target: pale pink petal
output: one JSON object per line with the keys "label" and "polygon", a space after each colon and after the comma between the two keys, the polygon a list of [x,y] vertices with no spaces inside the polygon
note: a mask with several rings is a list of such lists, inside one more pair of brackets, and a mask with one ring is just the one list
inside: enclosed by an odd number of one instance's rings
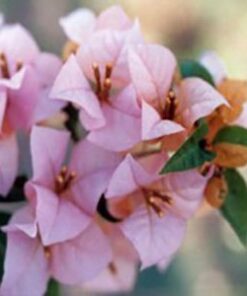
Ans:
{"label": "pale pink petal", "polygon": [[35,238],[37,235],[38,230],[37,227],[36,221],[34,215],[33,209],[29,206],[24,206],[15,212],[13,216],[11,218],[8,225],[5,226],[1,228],[3,231],[8,232],[14,232],[18,230],[24,233],[31,238]]}
{"label": "pale pink petal", "polygon": [[37,61],[35,66],[36,68],[38,77],[40,81],[42,87],[40,91],[38,103],[35,109],[33,120],[34,124],[41,121],[45,120],[56,114],[60,110],[63,108],[66,102],[58,100],[50,100],[50,89],[62,65],[61,60],[56,56],[52,54],[48,53],[42,53]]}
{"label": "pale pink petal", "polygon": [[104,127],[98,129],[90,132],[88,136],[88,140],[97,145],[108,150],[117,152],[126,150],[132,148],[136,144],[141,141],[141,122],[140,118],[133,116],[129,115],[109,106],[105,104],[103,108],[104,115],[106,119],[106,123]]}
{"label": "pale pink petal", "polygon": [[176,65],[176,61],[174,56],[167,48],[157,45],[138,45],[130,48],[129,52],[129,56],[128,60],[131,78],[134,85],[138,94],[140,100],[144,100],[150,102],[156,99],[160,99],[164,98],[168,90],[169,90]]}
{"label": "pale pink petal", "polygon": [[228,105],[228,104],[224,97],[216,90],[209,84],[203,80],[199,78],[187,78],[182,81],[180,86],[179,95],[180,101],[178,113],[180,113],[183,119],[183,123],[188,126],[191,126],[197,120],[201,118],[209,115],[218,107],[222,105]]}
{"label": "pale pink petal", "polygon": [[47,246],[56,243],[65,241],[74,238],[87,228],[91,220],[91,218],[85,214],[71,202],[67,199],[62,196],[60,197],[55,194],[50,190],[40,186],[34,185],[34,188],[36,192],[36,217],[39,228],[41,238],[43,245]]}
{"label": "pale pink petal", "polygon": [[247,128],[247,103],[246,103],[244,104],[243,105],[243,110],[238,118],[231,124],[236,125],[237,125]]}
{"label": "pale pink petal", "polygon": [[3,296],[39,296],[45,293],[48,280],[49,277],[47,260],[44,253],[43,248],[38,239],[33,239],[19,231],[8,233],[8,237],[7,250],[4,267],[4,274],[2,284],[0,290],[0,294]]}
{"label": "pale pink petal", "polygon": [[140,187],[148,184],[157,179],[158,176],[148,173],[129,153],[125,158],[120,164],[115,171],[111,179],[107,189],[106,196],[107,198],[120,197],[124,196],[136,190]]}
{"label": "pale pink petal", "polygon": [[200,58],[200,62],[211,74],[213,78],[216,85],[220,83],[223,79],[227,77],[227,71],[225,66],[222,60],[218,57],[216,53],[212,51],[207,51],[209,52],[205,52]]}
{"label": "pale pink petal", "polygon": [[7,25],[2,28],[0,32],[0,51],[5,53],[9,62],[16,62],[20,61],[25,64],[34,62],[38,57],[40,53],[39,49],[35,41],[31,35],[24,27],[19,24],[15,24],[11,25]]}
{"label": "pale pink petal", "polygon": [[144,38],[142,34],[139,22],[136,20],[133,25],[129,30],[123,32],[124,42],[122,48],[115,65],[114,70],[112,74],[112,81],[113,85],[117,88],[128,85],[131,81],[128,62],[128,50],[131,45],[142,44],[144,43]]}
{"label": "pale pink petal", "polygon": [[114,68],[121,53],[124,44],[125,36],[124,34],[111,30],[104,30],[102,31],[98,31],[94,33],[85,45],[81,46],[77,54],[78,60],[84,72],[90,80],[95,81],[94,73],[92,67],[94,63],[98,64],[102,78],[104,78],[105,70],[106,65],[110,63],[113,67],[113,70],[111,78],[113,85],[115,85],[114,76]]}
{"label": "pale pink petal", "polygon": [[50,91],[50,87],[45,89],[41,90],[39,95],[39,99],[33,115],[33,120],[32,118],[33,125],[41,122],[42,121],[49,119],[53,116],[57,115],[60,110],[66,105],[66,102],[61,100],[51,100],[49,95]]}
{"label": "pale pink petal", "polygon": [[163,218],[160,218],[152,209],[148,209],[146,205],[142,205],[134,213],[121,224],[121,228],[124,234],[134,246],[139,254],[142,264],[142,269],[143,269],[156,264],[165,257],[171,257],[176,253],[182,242],[184,237],[186,225],[185,221],[167,212]]}
{"label": "pale pink petal", "polygon": [[204,191],[211,173],[206,176],[202,176],[197,170],[190,170],[185,172],[178,172],[169,174],[162,179],[163,185],[163,193],[169,196],[173,199],[173,203],[170,207],[170,210],[175,214],[186,219],[190,218],[200,206],[204,196]]}
{"label": "pale pink petal", "polygon": [[0,134],[2,131],[3,125],[5,117],[6,110],[7,106],[7,95],[6,90],[0,90]]}
{"label": "pale pink petal", "polygon": [[167,153],[162,151],[163,152],[159,152],[144,156],[139,158],[138,161],[138,162],[145,170],[147,172],[151,175],[155,176],[155,180],[157,176],[160,172],[166,162],[169,158],[168,154]]}
{"label": "pale pink petal", "polygon": [[150,105],[144,101],[142,103],[142,139],[145,140],[149,140],[156,139],[160,137],[178,133],[184,130],[184,128],[179,124],[170,120],[162,120],[158,112]]}
{"label": "pale pink petal", "polygon": [[99,16],[97,20],[97,27],[96,25],[97,30],[107,29],[120,30],[124,30],[129,28],[132,24],[131,20],[129,18],[125,13],[121,7],[117,5],[115,5],[103,11]]}
{"label": "pale pink petal", "polygon": [[[82,108],[86,116],[87,116],[84,123],[83,116],[81,117],[82,121],[87,129],[96,128],[103,126],[105,122],[98,99],[92,90],[90,85],[84,76],[82,71],[79,66],[76,60],[75,56],[71,55],[67,62],[65,63],[57,77],[52,89],[50,97],[59,99],[74,103],[75,104]],[[89,117],[90,121],[87,119]]]}
{"label": "pale pink petal", "polygon": [[110,238],[112,241],[113,254],[113,258],[111,264],[107,266],[107,268],[91,281],[85,283],[82,287],[85,290],[94,292],[105,293],[128,292],[133,290],[137,278],[138,268],[138,257],[133,247],[129,241],[121,234],[116,235],[115,233]]}
{"label": "pale pink petal", "polygon": [[34,66],[40,79],[42,87],[48,87],[52,85],[61,68],[62,64],[62,62],[56,55],[49,53],[45,52],[40,54]]}
{"label": "pale pink petal", "polygon": [[98,106],[97,107],[98,102],[96,105],[97,115],[97,119],[96,116],[95,118],[96,114],[92,115],[88,113],[84,108],[80,109],[79,117],[80,121],[85,129],[89,131],[94,130],[95,130],[104,126],[105,124],[105,119],[102,110],[100,109],[100,105]]}
{"label": "pale pink petal", "polygon": [[17,129],[25,129],[25,130],[30,128],[32,123],[32,117],[36,106],[38,102],[39,98],[40,87],[37,75],[34,70],[34,69],[28,66],[25,70],[25,74],[24,79],[20,88],[18,89],[9,89],[8,94],[8,100],[7,117],[11,127],[16,130]]}
{"label": "pale pink petal", "polygon": [[137,95],[135,90],[132,84],[130,84],[122,90],[119,94],[114,97],[113,98],[111,102],[112,106],[117,109],[124,113],[137,117],[139,117],[141,113],[141,109],[137,99]]}
{"label": "pale pink petal", "polygon": [[27,69],[28,68],[24,66],[24,67],[17,72],[12,75],[10,79],[8,79],[4,78],[0,79],[0,86],[1,86],[5,87],[9,89],[18,90],[20,89],[22,85],[26,74]]}
{"label": "pale pink petal", "polygon": [[92,280],[86,283],[82,286],[83,290],[90,291],[98,293],[110,293],[129,292],[133,290],[136,281],[137,273],[137,265],[135,262],[129,261],[124,258],[119,257],[114,260],[114,266],[117,270],[116,275],[110,268],[106,268],[102,273]]}
{"label": "pale pink petal", "polygon": [[113,67],[111,78],[112,84],[115,87],[121,87],[126,85],[130,82],[129,71],[127,61],[127,47],[132,44],[136,44],[142,42],[143,38],[140,32],[140,28],[138,22],[135,22],[133,26],[129,30],[123,31],[118,31],[110,29],[101,30],[94,33],[91,37],[86,44],[80,47],[77,53],[77,57],[80,64],[84,72],[90,80],[95,81],[94,73],[91,66],[95,63],[99,65],[101,77],[103,80],[105,73],[105,69],[106,65],[110,63]]}
{"label": "pale pink petal", "polygon": [[110,246],[105,236],[98,226],[93,222],[89,227],[76,238],[63,243],[53,245],[51,249],[52,254],[51,259],[51,273],[54,278],[63,283],[72,285],[81,284],[92,279],[100,273],[110,262],[112,258],[112,254]]}
{"label": "pale pink petal", "polygon": [[5,196],[9,191],[14,182],[15,179],[17,175],[18,167],[18,157],[19,159],[18,150],[18,146],[16,136],[15,134],[12,134],[8,136],[0,139],[0,194],[4,195]]}
{"label": "pale pink petal", "polygon": [[39,184],[46,186],[52,186],[55,179],[60,170],[64,160],[67,147],[69,139],[69,133],[64,131],[59,131],[54,129],[42,127],[34,126],[31,132],[31,150],[33,169],[33,181]]}
{"label": "pale pink petal", "polygon": [[71,188],[73,198],[76,203],[83,209],[88,213],[94,214],[99,200],[101,196],[105,191],[112,175],[117,165],[121,162],[122,158],[119,154],[105,150],[85,140],[76,145],[72,152],[72,157],[70,165],[70,169],[75,172],[77,176],[74,184]]}
{"label": "pale pink petal", "polygon": [[69,39],[79,44],[80,44],[84,43],[87,39],[93,32],[95,28],[96,19],[94,14],[91,10],[83,8],[84,9],[78,9],[66,16],[61,18],[59,22],[64,31],[68,38]]}

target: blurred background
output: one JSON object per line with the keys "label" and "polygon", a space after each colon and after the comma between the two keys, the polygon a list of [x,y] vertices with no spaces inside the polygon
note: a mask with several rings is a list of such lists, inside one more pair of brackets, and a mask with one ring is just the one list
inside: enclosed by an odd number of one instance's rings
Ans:
{"label": "blurred background", "polygon": [[[211,0],[126,0],[120,1],[98,0],[0,0],[0,9],[5,15],[7,22],[19,22],[26,26],[33,34],[42,48],[59,54],[65,41],[65,37],[58,24],[58,18],[81,6],[91,8],[98,12],[112,4],[120,3],[131,17],[138,17],[148,40],[160,42],[169,47],[181,58],[188,57],[198,57],[204,50],[211,49],[215,50],[224,60],[231,76],[238,78],[247,78],[247,1],[241,0],[223,0],[219,1]],[[221,219],[216,211],[210,211],[210,213],[194,219],[190,224],[186,240],[179,254],[165,273],[161,274],[154,269],[150,269],[141,273],[134,291],[127,295],[154,296],[164,295],[169,296],[247,296],[247,259],[246,252],[241,245],[228,225]],[[65,296],[74,295],[85,295],[80,291],[65,290]]]}

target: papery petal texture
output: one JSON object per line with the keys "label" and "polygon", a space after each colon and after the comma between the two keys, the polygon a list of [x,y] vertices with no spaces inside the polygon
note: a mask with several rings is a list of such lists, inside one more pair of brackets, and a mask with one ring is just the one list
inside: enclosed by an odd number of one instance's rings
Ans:
{"label": "papery petal texture", "polygon": [[53,245],[51,244],[62,242],[73,238],[80,234],[84,230],[85,230],[91,221],[90,217],[82,212],[79,208],[70,201],[65,198],[58,196],[50,190],[40,186],[34,186],[36,193],[36,217],[39,228],[41,239],[44,246]]}
{"label": "papery petal texture", "polygon": [[68,38],[73,41],[79,44],[80,44],[84,43],[87,39],[93,32],[95,28],[96,19],[94,14],[91,10],[87,9],[83,8],[85,9],[78,9],[66,16],[61,18],[59,22]]}
{"label": "papery petal texture", "polygon": [[106,104],[103,106],[103,110],[106,121],[105,126],[99,129],[90,132],[87,138],[88,140],[97,145],[108,150],[118,152],[127,150],[131,148],[136,144],[141,141],[141,121],[139,117],[133,116],[120,111]]}
{"label": "papery petal texture", "polygon": [[108,198],[118,197],[122,197],[139,189],[139,187],[149,184],[158,178],[156,175],[151,174],[147,171],[129,154],[125,158],[120,164],[115,171],[110,181],[109,185],[107,189],[106,196]]}
{"label": "papery petal texture", "polygon": [[76,284],[80,284],[93,278],[105,268],[111,260],[112,256],[110,245],[105,236],[95,223],[92,223],[88,228],[77,237],[62,244],[54,244],[51,249],[52,255],[51,268],[51,272],[54,278],[66,284],[74,285]]}
{"label": "papery petal texture", "polygon": [[40,53],[39,49],[35,41],[28,31],[24,27],[19,24],[14,24],[12,25],[7,25],[2,28],[0,32],[0,51],[5,53],[7,55],[7,59],[12,63],[15,62],[20,61],[25,64],[29,64],[35,61],[38,57]]}
{"label": "papery petal texture", "polygon": [[73,150],[70,165],[70,169],[77,174],[76,181],[71,189],[73,200],[83,209],[88,213],[93,214],[95,213],[98,202],[101,196],[105,191],[107,187],[111,177],[114,171],[122,159],[122,156],[116,153],[108,151],[97,146],[93,144],[86,140],[83,140],[75,146]]}
{"label": "papery petal texture", "polygon": [[69,140],[69,133],[65,131],[60,131],[53,129],[42,127],[35,126],[32,130],[31,135],[31,151],[33,166],[33,181],[44,186],[48,186],[49,187],[53,186],[56,177],[60,170],[65,158],[67,147]]}
{"label": "papery petal texture", "polygon": [[48,264],[42,247],[37,239],[32,239],[20,231],[8,232],[8,240],[6,257],[4,267],[5,272],[0,290],[0,294],[3,296],[39,296],[44,294],[46,290],[49,275],[48,270]]}
{"label": "papery petal texture", "polygon": [[162,178],[163,192],[169,196],[173,199],[173,203],[170,209],[174,214],[183,218],[186,219],[190,218],[195,212],[201,204],[204,196],[204,191],[209,178],[211,175],[210,171],[207,176],[202,176],[198,171],[194,170],[189,170],[191,171],[172,173]]}
{"label": "papery petal texture", "polygon": [[173,256],[181,245],[185,234],[186,222],[182,219],[175,216],[169,213],[167,213],[161,218],[154,212],[146,207],[146,205],[142,205],[127,219],[121,224],[121,228],[124,234],[133,244],[139,254],[142,264],[142,269],[143,269],[158,263],[163,258]]}
{"label": "papery petal texture", "polygon": [[85,124],[86,129],[91,129],[98,128],[104,125],[105,121],[101,109],[99,102],[90,85],[83,73],[75,57],[72,55],[64,65],[61,70],[57,77],[50,94],[51,98],[56,98],[67,101],[73,103],[82,108],[85,114],[86,118],[82,115],[81,117],[83,125]]}
{"label": "papery petal texture", "polygon": [[129,55],[128,60],[131,78],[134,85],[138,94],[139,99],[147,102],[151,102],[157,99],[165,98],[165,96],[168,91],[169,90],[176,65],[176,61],[174,55],[167,48],[157,45],[138,45],[132,46],[129,50]]}
{"label": "papery petal texture", "polygon": [[159,138],[165,136],[178,133],[183,131],[185,129],[181,125],[177,123],[170,120],[162,120],[158,112],[150,105],[144,101],[142,103],[142,139],[145,140],[150,140]]}
{"label": "papery petal texture", "polygon": [[183,117],[183,123],[187,126],[191,126],[197,120],[201,118],[211,114],[216,108],[222,105],[230,106],[229,105],[223,96],[216,90],[210,85],[206,82],[199,78],[187,78],[182,81],[180,86],[179,93],[179,97],[180,101],[178,113]]}

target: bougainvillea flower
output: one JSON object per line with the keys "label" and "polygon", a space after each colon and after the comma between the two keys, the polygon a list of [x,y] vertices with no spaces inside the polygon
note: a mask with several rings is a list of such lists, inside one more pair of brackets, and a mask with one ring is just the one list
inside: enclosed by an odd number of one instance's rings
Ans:
{"label": "bougainvillea flower", "polygon": [[[143,269],[165,259],[169,262],[168,258],[172,257],[176,252],[181,244],[185,233],[186,225],[186,220],[191,217],[199,206],[203,198],[203,194],[208,178],[203,176],[195,170],[179,173],[173,173],[163,177],[157,175],[164,161],[164,155],[152,155],[152,162],[146,158],[140,163],[128,155],[118,167],[113,175],[106,192],[106,196],[111,202],[116,203],[114,207],[118,209],[118,201],[120,207],[119,212],[121,212],[121,207],[128,207],[127,216],[122,216],[123,222],[119,225],[125,236],[129,239],[136,249],[140,257]],[[149,164],[152,163],[152,168]]]}
{"label": "bougainvillea flower", "polygon": [[[99,82],[98,89],[93,89],[79,65],[75,56],[72,55],[64,65],[56,80],[51,93],[51,97],[59,98],[63,100],[72,102],[80,107],[80,118],[82,123],[86,129],[92,132],[89,136],[89,140],[104,148],[115,151],[122,151],[130,148],[135,144],[139,142],[141,138],[140,133],[140,109],[137,104],[135,91],[131,85],[127,86],[117,94],[110,96],[110,90],[106,84]],[[95,79],[98,80],[99,71],[97,67],[95,74]],[[109,72],[106,76],[110,76]],[[108,81],[106,77],[105,82]]]}
{"label": "bougainvillea flower", "polygon": [[173,77],[175,73],[176,64],[176,60],[173,54],[167,48],[157,45],[138,44],[140,45],[130,47],[128,61],[132,81],[135,87],[139,99],[142,103],[142,140],[148,140],[183,132],[184,129],[192,126],[194,122],[203,117],[208,115],[219,106],[227,102],[214,88],[204,81],[198,78],[189,78],[185,79],[177,86],[173,84]]}
{"label": "bougainvillea flower", "polygon": [[209,115],[216,109],[220,106],[224,105],[230,107],[226,99],[210,85],[206,82],[199,78],[187,78],[182,81],[179,91],[179,97],[181,101],[178,107],[178,116],[182,118],[184,125],[189,126],[196,122],[199,118],[205,117]]}
{"label": "bougainvillea flower", "polygon": [[[76,32],[84,38],[86,38],[86,42],[81,42],[80,46],[75,56],[71,55],[66,62],[56,80],[50,96],[74,103],[80,108],[80,118],[82,123],[86,130],[95,132],[88,138],[93,142],[105,148],[115,151],[121,151],[129,149],[140,140],[140,106],[139,109],[139,115],[135,114],[137,105],[136,98],[133,89],[130,85],[130,78],[127,60],[127,50],[130,45],[135,44],[143,43],[143,39],[140,31],[138,22],[131,22],[120,7],[116,6],[101,14],[97,19],[88,11],[78,11],[62,20],[63,27],[68,34],[73,36],[69,32]],[[89,31],[85,35],[79,22],[90,22]],[[109,133],[118,135],[122,143],[112,141],[109,145]],[[136,131],[128,134],[131,126],[137,126]],[[126,106],[124,99],[130,103],[128,112],[125,112]],[[72,36],[72,39],[78,41],[79,37]],[[71,29],[78,26],[77,31]],[[121,110],[124,103],[125,110]],[[129,94],[132,101],[127,97]]]}
{"label": "bougainvillea flower", "polygon": [[36,217],[40,232],[41,240],[44,245],[48,245],[73,238],[87,228],[95,212],[97,204],[100,197],[105,190],[108,182],[115,168],[121,159],[118,155],[105,151],[84,140],[73,149],[70,162],[66,167],[64,163],[69,140],[69,133],[42,127],[33,127],[31,134],[31,151],[33,167],[33,179],[26,184],[26,194],[29,200],[34,204]]}
{"label": "bougainvillea flower", "polygon": [[[5,25],[0,31],[0,73],[1,77],[0,81],[1,103],[1,122],[6,121],[7,126],[14,130],[22,128],[27,129],[36,121],[47,118],[53,114],[55,104],[55,113],[61,108],[61,104],[55,103],[47,99],[47,90],[53,82],[54,77],[57,73],[61,65],[60,59],[51,54],[41,53],[35,41],[26,29],[20,25]],[[40,104],[46,96],[46,112],[37,109],[43,108]]]}
{"label": "bougainvillea flower", "polygon": [[[13,25],[4,25],[0,30],[0,134],[0,146],[3,151],[6,147],[6,142],[9,138],[13,142],[13,137],[17,130],[24,129],[25,131],[30,129],[32,124],[43,121],[59,111],[64,103],[48,100],[48,93],[54,78],[61,67],[61,62],[55,55],[46,53],[41,53],[35,41],[26,29],[18,24]],[[11,165],[7,167],[8,170],[0,164],[1,176],[2,181],[0,185],[0,192],[6,194],[9,190],[16,176],[18,163],[17,153],[17,149],[14,144],[9,150],[7,155],[3,156],[7,159],[11,159]]]}
{"label": "bougainvillea flower", "polygon": [[132,85],[129,85],[116,95],[111,98],[110,104],[103,104],[102,108],[106,121],[104,126],[95,130],[91,131],[88,136],[88,140],[97,145],[109,150],[114,151],[121,151],[129,149],[141,141],[141,112],[140,107],[136,99],[136,93]]}
{"label": "bougainvillea flower", "polygon": [[143,38],[140,30],[138,21],[131,21],[120,6],[113,6],[100,14],[97,18],[89,9],[80,9],[61,19],[60,22],[67,36],[73,43],[77,45],[77,50],[72,50],[73,53],[77,52],[78,61],[87,77],[91,80],[95,79],[92,69],[93,64],[97,66],[102,77],[108,64],[111,64],[113,70],[110,77],[113,85],[116,86],[122,85],[128,83],[129,79],[128,67],[126,62],[127,46],[131,44],[143,43]]}
{"label": "bougainvillea flower", "polygon": [[71,240],[67,240],[66,242],[53,244],[49,246],[44,247],[39,236],[38,230],[32,210],[28,205],[26,207],[16,212],[12,218],[9,225],[4,228],[7,233],[8,240],[6,257],[4,267],[4,275],[0,290],[2,296],[8,296],[37,296],[44,295],[46,290],[49,278],[52,277],[62,283],[71,285],[80,284],[93,278],[103,270],[111,261],[111,248],[103,233],[96,224],[90,223],[86,229]]}
{"label": "bougainvillea flower", "polygon": [[133,290],[136,280],[137,276],[138,264],[139,260],[135,250],[131,244],[122,234],[118,228],[118,226],[112,225],[108,223],[104,228],[111,243],[113,254],[112,260],[106,268],[96,277],[92,280],[84,284],[82,288],[87,291],[106,293],[127,292]]}
{"label": "bougainvillea flower", "polygon": [[68,39],[77,44],[81,45],[86,43],[93,33],[103,30],[107,30],[124,31],[130,29],[133,23],[125,13],[120,6],[112,6],[101,13],[97,18],[91,10],[87,9],[79,9],[60,19],[60,23]]}
{"label": "bougainvillea flower", "polygon": [[[247,81],[243,80],[230,79],[228,76],[222,63],[216,55],[208,54],[206,57],[206,61],[203,65],[208,69],[215,81],[218,91],[224,96],[228,103],[228,106],[221,106],[208,117],[209,131],[207,138],[208,143],[212,142],[215,136],[220,129],[228,125],[238,125],[243,127],[247,126],[246,118],[247,112]],[[214,160],[216,164],[225,167],[239,167],[247,164],[246,149],[244,146],[227,143],[220,143],[212,146],[217,155],[216,159]]]}

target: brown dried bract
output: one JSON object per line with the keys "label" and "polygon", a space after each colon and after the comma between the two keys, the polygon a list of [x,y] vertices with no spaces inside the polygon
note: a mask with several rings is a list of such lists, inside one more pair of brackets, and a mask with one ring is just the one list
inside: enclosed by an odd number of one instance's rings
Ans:
{"label": "brown dried bract", "polygon": [[217,156],[214,161],[216,165],[221,165],[219,166],[230,168],[239,167],[243,166],[247,164],[247,147],[240,145],[233,144],[227,143],[220,143],[215,145],[213,149],[217,154]]}
{"label": "brown dried bract", "polygon": [[225,126],[225,124],[222,119],[220,115],[217,110],[212,114],[212,115],[208,117],[207,121],[209,129],[209,131],[206,137],[206,139],[208,143],[212,143],[216,135],[221,128]]}
{"label": "brown dried bract", "polygon": [[226,98],[229,103],[231,107],[232,108],[230,108],[226,106],[221,106],[218,111],[220,116],[225,123],[229,123],[235,120],[241,113],[243,108],[243,104],[247,101],[247,81],[238,80],[226,79],[219,84],[218,89],[221,94]]}
{"label": "brown dried bract", "polygon": [[65,62],[69,57],[72,54],[76,54],[77,51],[79,46],[78,44],[72,41],[68,41],[64,46],[62,53],[62,57]]}
{"label": "brown dried bract", "polygon": [[212,207],[216,208],[220,208],[223,204],[227,194],[228,189],[227,186],[226,182],[223,176],[213,176],[209,181],[205,190],[205,196],[207,201]]}

